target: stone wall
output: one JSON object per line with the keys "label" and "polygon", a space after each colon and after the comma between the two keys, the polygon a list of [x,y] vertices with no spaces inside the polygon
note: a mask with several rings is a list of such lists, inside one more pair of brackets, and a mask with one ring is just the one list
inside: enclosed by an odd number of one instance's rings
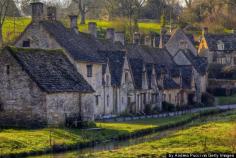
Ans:
{"label": "stone wall", "polygon": [[45,94],[38,87],[30,78],[22,68],[10,54],[10,53],[6,51],[0,54],[0,66],[1,64],[0,71],[1,72],[0,79],[0,100],[2,107],[0,113],[0,125],[5,126],[3,125],[18,126],[34,126],[34,124],[38,125],[42,125],[46,123],[46,113],[45,98]]}

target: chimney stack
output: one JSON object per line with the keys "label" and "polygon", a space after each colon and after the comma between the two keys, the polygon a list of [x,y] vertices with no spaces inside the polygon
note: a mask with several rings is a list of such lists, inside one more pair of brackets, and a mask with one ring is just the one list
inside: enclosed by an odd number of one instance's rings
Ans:
{"label": "chimney stack", "polygon": [[165,37],[163,36],[165,36],[167,31],[166,30],[165,28],[162,28],[160,32],[160,39],[159,44],[159,48],[164,48],[165,44],[164,39]]}
{"label": "chimney stack", "polygon": [[151,48],[152,44],[152,40],[151,37],[147,35],[146,37],[145,35],[145,41],[144,41],[146,46],[150,46]]}
{"label": "chimney stack", "polygon": [[123,32],[115,32],[115,37],[114,41],[116,42],[120,42],[123,46],[125,43],[125,33]]}
{"label": "chimney stack", "polygon": [[108,40],[112,40],[110,41],[114,42],[115,31],[114,28],[108,28],[106,32],[106,39]]}
{"label": "chimney stack", "polygon": [[48,20],[55,21],[53,20],[57,20],[57,8],[54,6],[49,6],[47,9],[47,14]]}
{"label": "chimney stack", "polygon": [[78,31],[78,22],[77,24],[78,20],[78,16],[76,15],[71,15],[69,16],[70,20],[70,28],[76,31]]}
{"label": "chimney stack", "polygon": [[97,38],[97,26],[96,22],[89,22],[88,25],[88,29],[90,34]]}
{"label": "chimney stack", "polygon": [[35,22],[39,22],[39,21],[43,20],[44,12],[44,4],[41,2],[33,2],[32,4],[31,2],[32,12],[32,21]]}
{"label": "chimney stack", "polygon": [[133,43],[136,44],[140,45],[141,43],[141,37],[140,33],[136,32],[133,34]]}

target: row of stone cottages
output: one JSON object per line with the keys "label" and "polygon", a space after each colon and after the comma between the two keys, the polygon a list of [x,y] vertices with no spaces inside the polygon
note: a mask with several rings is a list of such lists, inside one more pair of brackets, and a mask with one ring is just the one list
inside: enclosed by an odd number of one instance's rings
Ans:
{"label": "row of stone cottages", "polygon": [[[125,44],[124,32],[115,32],[114,29],[107,29],[106,39],[97,39],[96,23],[89,23],[89,34],[80,32],[77,27],[77,16],[70,16],[71,22],[71,27],[67,28],[60,22],[56,18],[56,10],[52,7],[48,8],[46,17],[44,14],[44,7],[43,3],[37,2],[32,4],[32,22],[15,42],[15,47],[7,47],[0,55],[0,69],[1,73],[0,78],[0,124],[38,124],[61,125],[69,118],[89,120],[103,116],[119,115],[125,113],[139,113],[144,114],[145,109],[161,109],[163,100],[179,106],[201,101],[201,94],[206,91],[206,84],[207,74],[206,70],[207,64],[206,60],[197,56],[197,51],[192,43],[182,30],[176,30],[167,43],[163,43],[163,48],[156,48],[149,45],[141,45],[136,41],[139,41],[137,33],[133,44]],[[156,37],[161,43],[163,38]]]}

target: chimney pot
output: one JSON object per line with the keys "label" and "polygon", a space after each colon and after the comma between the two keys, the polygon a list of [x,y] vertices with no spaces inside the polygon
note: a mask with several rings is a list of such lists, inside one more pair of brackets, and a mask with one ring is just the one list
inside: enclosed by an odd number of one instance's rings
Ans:
{"label": "chimney pot", "polygon": [[89,22],[88,25],[88,29],[90,34],[97,38],[97,26],[96,22]]}
{"label": "chimney pot", "polygon": [[140,39],[141,41],[141,37],[140,33],[136,32],[133,34],[133,42],[134,44],[138,44],[138,46],[141,42]]}
{"label": "chimney pot", "polygon": [[35,22],[39,22],[39,21],[43,20],[44,12],[44,4],[41,2],[33,2],[32,4],[31,2],[32,12],[32,21]]}
{"label": "chimney pot", "polygon": [[77,24],[78,20],[78,16],[76,15],[71,15],[69,16],[70,20],[70,28],[74,30],[78,31],[78,24],[77,26],[78,22]]}
{"label": "chimney pot", "polygon": [[57,20],[57,8],[55,6],[51,6],[47,8],[47,14],[48,20],[53,20],[51,21],[56,20]]}
{"label": "chimney pot", "polygon": [[125,43],[125,33],[123,32],[115,32],[115,40],[114,38],[115,42],[120,42],[123,46]]}
{"label": "chimney pot", "polygon": [[110,41],[114,42],[115,31],[114,28],[108,28],[106,32],[106,39],[108,40],[112,40]]}

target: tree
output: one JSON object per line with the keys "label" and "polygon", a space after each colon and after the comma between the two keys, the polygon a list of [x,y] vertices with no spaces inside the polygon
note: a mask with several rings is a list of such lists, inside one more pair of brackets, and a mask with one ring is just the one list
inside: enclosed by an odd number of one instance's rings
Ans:
{"label": "tree", "polygon": [[161,18],[161,23],[160,21],[161,25],[161,28],[165,28],[166,24],[166,19],[165,15],[162,15]]}
{"label": "tree", "polygon": [[0,45],[2,48],[3,44],[3,25],[5,21],[8,9],[9,9],[10,1],[11,0],[0,0]]}
{"label": "tree", "polygon": [[76,3],[77,3],[79,10],[79,11],[81,18],[80,24],[85,24],[86,20],[86,15],[90,8],[90,6],[92,3],[92,1],[90,0],[72,0]]}

